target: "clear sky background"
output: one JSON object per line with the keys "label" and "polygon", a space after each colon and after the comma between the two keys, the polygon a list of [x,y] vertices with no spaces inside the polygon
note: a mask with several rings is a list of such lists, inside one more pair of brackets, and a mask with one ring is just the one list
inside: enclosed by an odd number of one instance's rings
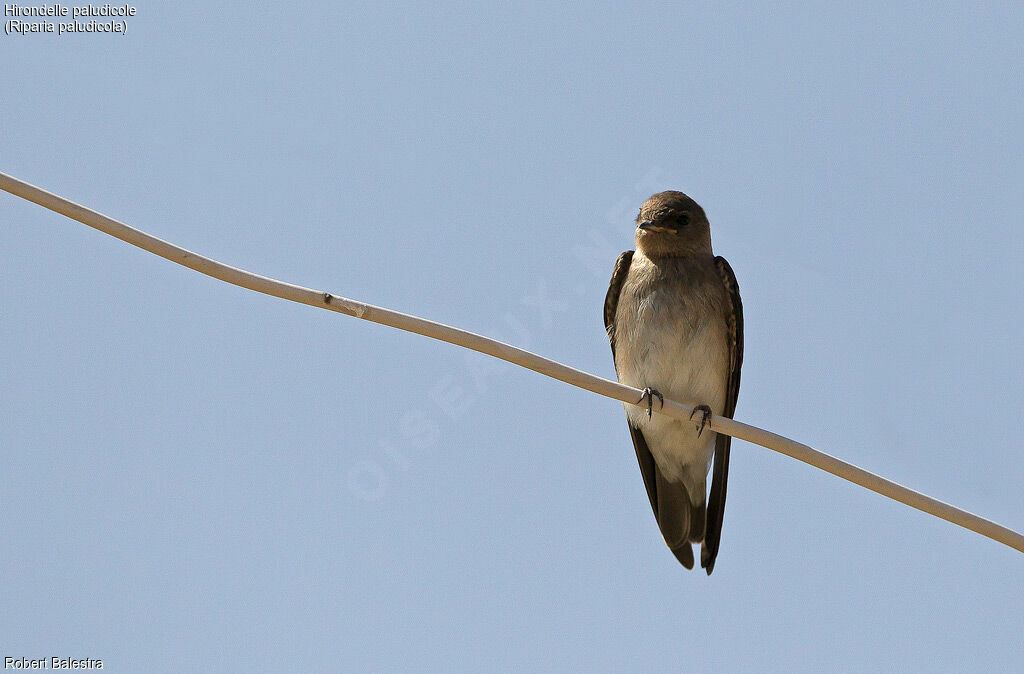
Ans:
{"label": "clear sky background", "polygon": [[[746,356],[737,415],[1011,527],[1024,530],[1024,292],[1024,12],[1017,3],[807,4],[520,4],[502,9],[472,4],[382,5],[141,2],[126,35],[0,35],[0,169],[205,255],[260,273],[499,337],[592,373],[614,376],[600,311],[615,256],[632,245],[632,217],[649,193],[680,188],[705,206],[717,251],[735,268],[746,308]],[[346,669],[831,670],[1007,670],[1024,658],[1024,555],[755,445],[734,443],[723,543],[714,576],[683,570],[659,538],[619,404],[455,347],[218,283],[6,194],[0,194],[0,656],[101,658],[111,671],[326,671]]]}

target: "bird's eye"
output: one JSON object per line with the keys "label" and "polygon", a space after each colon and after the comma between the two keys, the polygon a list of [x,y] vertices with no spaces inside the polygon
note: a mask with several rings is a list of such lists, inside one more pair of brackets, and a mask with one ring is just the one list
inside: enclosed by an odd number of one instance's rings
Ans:
{"label": "bird's eye", "polygon": [[690,217],[688,213],[682,213],[677,215],[676,220],[679,226],[682,227],[688,225],[690,220]]}

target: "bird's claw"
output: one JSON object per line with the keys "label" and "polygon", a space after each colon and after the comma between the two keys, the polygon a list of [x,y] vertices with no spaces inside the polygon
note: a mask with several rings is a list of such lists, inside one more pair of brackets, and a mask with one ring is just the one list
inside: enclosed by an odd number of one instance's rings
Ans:
{"label": "bird's claw", "polygon": [[699,405],[694,408],[690,416],[690,420],[692,420],[694,415],[699,411],[702,413],[702,417],[698,431],[698,438],[700,437],[709,420],[712,415],[712,411],[708,405]]}
{"label": "bird's claw", "polygon": [[660,407],[664,408],[664,396],[657,390],[649,387],[645,387],[641,397],[638,402],[638,404],[642,404],[646,398],[647,402],[647,413],[649,420],[652,416],[653,402],[654,397],[659,398]]}

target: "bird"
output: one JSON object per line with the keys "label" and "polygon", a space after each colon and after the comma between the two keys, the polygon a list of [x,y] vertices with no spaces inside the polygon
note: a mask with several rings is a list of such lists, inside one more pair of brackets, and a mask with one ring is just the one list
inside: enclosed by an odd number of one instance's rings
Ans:
{"label": "bird", "polygon": [[[743,316],[738,284],[730,263],[712,252],[709,221],[702,207],[681,191],[663,191],[645,200],[635,220],[635,249],[623,253],[617,258],[604,305],[604,321],[619,382],[644,391],[637,405],[624,404],[629,430],[652,509],[666,544],[686,569],[694,568],[693,544],[701,544],[700,565],[711,575],[719,551],[726,495],[731,437],[704,430],[711,414],[732,418],[736,408],[743,354]],[[695,407],[690,423],[652,412],[656,397],[663,406],[665,397]],[[706,481],[712,462],[714,470],[708,495]]]}

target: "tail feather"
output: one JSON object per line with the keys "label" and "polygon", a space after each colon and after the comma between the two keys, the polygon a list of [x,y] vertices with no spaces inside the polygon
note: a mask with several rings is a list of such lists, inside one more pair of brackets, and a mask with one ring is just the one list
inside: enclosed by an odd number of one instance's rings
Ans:
{"label": "tail feather", "polygon": [[690,527],[689,538],[690,542],[695,543],[702,542],[705,536],[706,522],[706,504],[703,498],[699,505],[691,505],[690,518]]}
{"label": "tail feather", "polygon": [[703,497],[697,505],[692,502],[687,487],[681,482],[669,482],[663,475],[659,469],[657,474],[657,507],[656,512],[659,526],[666,543],[677,559],[685,568],[692,569],[694,565],[694,555],[690,544],[703,542],[706,518],[706,507]]}
{"label": "tail feather", "polygon": [[690,542],[685,542],[675,548],[669,547],[679,562],[688,570],[692,570],[694,566],[694,555]]}

